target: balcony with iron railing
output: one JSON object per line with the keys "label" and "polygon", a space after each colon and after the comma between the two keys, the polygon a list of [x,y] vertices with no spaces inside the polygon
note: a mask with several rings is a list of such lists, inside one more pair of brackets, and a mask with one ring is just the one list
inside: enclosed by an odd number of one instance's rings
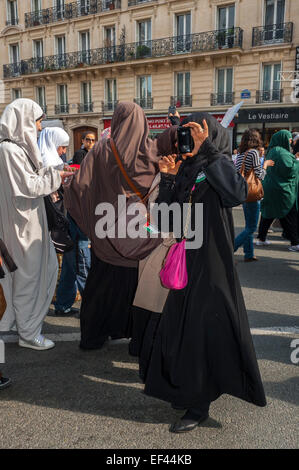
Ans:
{"label": "balcony with iron railing", "polygon": [[78,103],[78,113],[89,113],[93,112],[94,109],[93,102],[86,102],[84,103]]}
{"label": "balcony with iron railing", "polygon": [[109,112],[113,112],[115,109],[118,103],[118,100],[110,100],[112,101],[106,100],[108,101],[102,101],[102,112],[104,113]]}
{"label": "balcony with iron railing", "polygon": [[104,65],[110,63],[117,63],[126,62],[143,59],[152,59],[175,56],[185,54],[214,52],[221,49],[242,48],[243,30],[239,28],[232,28],[234,29],[206,32],[183,36],[176,36],[148,41],[142,45],[138,42],[95,49],[82,52],[80,51],[45,57],[43,59],[33,58],[12,64],[7,64],[3,66],[3,75],[5,79],[14,77],[20,75],[29,75],[38,72],[45,72],[56,71],[64,69],[71,69],[84,66],[93,66]]}
{"label": "balcony with iron railing", "polygon": [[279,103],[283,101],[283,89],[273,89],[271,90],[257,90],[256,93],[256,102],[257,104],[278,102]]}
{"label": "balcony with iron railing", "polygon": [[192,107],[192,95],[179,95],[177,96],[171,96],[170,103],[171,106],[176,106],[176,108],[187,107]]}
{"label": "balcony with iron railing", "polygon": [[147,97],[143,98],[135,98],[134,101],[136,103],[141,107],[144,109],[152,109],[153,107],[153,98],[151,97]]}
{"label": "balcony with iron railing", "polygon": [[252,35],[252,47],[260,46],[276,44],[287,43],[291,43],[293,38],[293,25],[292,21],[287,23],[283,23],[279,24],[256,27],[253,28]]}
{"label": "balcony with iron railing", "polygon": [[234,100],[235,96],[234,92],[222,92],[218,93],[212,93],[211,96],[211,106],[224,105],[230,105],[234,104]]}
{"label": "balcony with iron railing", "polygon": [[159,0],[128,0],[128,7],[134,6],[147,3],[156,2]]}
{"label": "balcony with iron railing", "polygon": [[33,11],[25,14],[25,28],[28,28],[36,26],[44,25],[56,22],[69,20],[77,18],[121,8],[121,0],[91,0],[85,4],[80,4],[80,2],[76,2],[68,3],[60,7],[53,7],[45,9]]}
{"label": "balcony with iron railing", "polygon": [[57,104],[59,105],[55,105],[55,113],[56,115],[63,114],[69,114],[69,104]]}

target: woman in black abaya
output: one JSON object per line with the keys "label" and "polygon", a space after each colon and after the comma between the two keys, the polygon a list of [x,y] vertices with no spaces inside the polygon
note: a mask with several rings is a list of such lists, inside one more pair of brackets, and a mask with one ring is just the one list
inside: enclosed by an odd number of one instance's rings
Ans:
{"label": "woman in black abaya", "polygon": [[[229,394],[260,406],[267,405],[248,322],[247,314],[233,257],[234,232],[231,208],[245,202],[247,195],[247,183],[236,171],[231,156],[228,132],[208,113],[194,113],[187,119],[195,144],[193,155],[189,155],[180,166],[172,157],[165,157],[160,161],[161,181],[157,203],[187,203],[193,186],[191,219],[194,223],[194,203],[203,203],[203,244],[200,249],[186,249],[187,268],[189,282],[184,290],[170,290],[162,315],[153,317],[145,334],[140,357],[141,373],[145,383],[145,394],[170,402],[176,408],[187,410],[184,416],[170,427],[170,432],[185,432],[193,429],[208,417],[210,403],[223,394]],[[196,184],[197,177],[203,171],[205,178]],[[155,317],[159,319],[154,328]]]}

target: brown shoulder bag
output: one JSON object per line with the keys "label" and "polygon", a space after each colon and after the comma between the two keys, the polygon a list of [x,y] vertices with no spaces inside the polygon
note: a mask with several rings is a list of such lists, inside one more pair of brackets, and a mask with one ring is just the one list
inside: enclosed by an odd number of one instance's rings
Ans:
{"label": "brown shoulder bag", "polygon": [[261,180],[257,177],[255,173],[253,168],[246,172],[245,169],[245,162],[248,154],[248,150],[245,154],[240,171],[240,173],[246,181],[248,186],[248,195],[246,201],[247,202],[256,202],[260,200],[264,197],[264,192]]}

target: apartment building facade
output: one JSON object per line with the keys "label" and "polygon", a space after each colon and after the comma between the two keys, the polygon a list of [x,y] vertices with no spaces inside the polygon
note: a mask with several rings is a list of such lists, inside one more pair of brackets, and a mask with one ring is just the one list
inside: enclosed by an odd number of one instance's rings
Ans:
{"label": "apartment building facade", "polygon": [[83,131],[92,129],[98,135],[104,127],[109,127],[114,109],[118,101],[135,101],[144,108],[152,133],[158,133],[168,126],[167,115],[169,105],[176,105],[182,117],[197,110],[207,110],[221,120],[228,108],[242,100],[244,104],[230,129],[237,143],[246,127],[259,127],[267,143],[273,132],[281,128],[299,129],[299,108],[293,94],[293,73],[299,65],[299,0],[293,0],[58,0],[0,0],[0,6],[5,13],[0,20],[1,67],[0,76],[4,85],[4,103],[0,103],[0,113],[7,103],[20,96],[36,100],[44,109],[49,119],[59,120],[71,136],[71,152],[80,146],[80,138]]}

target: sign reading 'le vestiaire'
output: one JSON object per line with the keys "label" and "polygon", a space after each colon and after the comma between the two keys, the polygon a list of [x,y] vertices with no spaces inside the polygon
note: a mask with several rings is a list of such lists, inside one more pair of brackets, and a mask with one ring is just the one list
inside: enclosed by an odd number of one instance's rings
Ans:
{"label": "sign reading 'le vestiaire'", "polygon": [[299,107],[292,107],[288,108],[275,108],[264,111],[260,109],[240,110],[238,116],[235,120],[238,123],[263,123],[272,122],[277,123],[290,122],[294,122],[294,123],[299,121]]}

